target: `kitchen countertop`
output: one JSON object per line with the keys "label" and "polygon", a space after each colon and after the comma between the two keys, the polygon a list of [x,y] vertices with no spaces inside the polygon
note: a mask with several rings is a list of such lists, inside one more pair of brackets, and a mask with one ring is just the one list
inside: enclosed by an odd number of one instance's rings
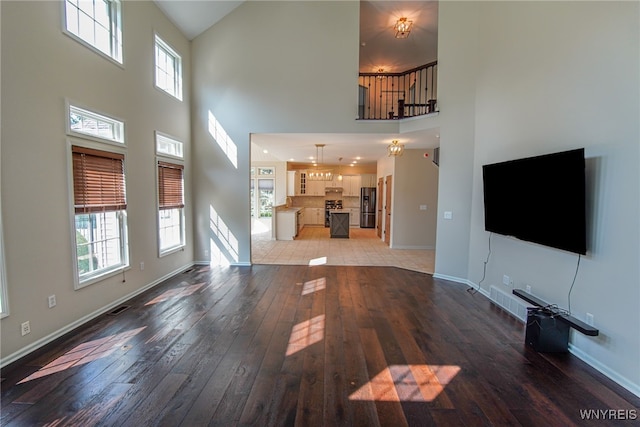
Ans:
{"label": "kitchen countertop", "polygon": [[280,206],[277,206],[276,209],[277,212],[297,212],[304,209],[304,207],[287,207],[284,205]]}

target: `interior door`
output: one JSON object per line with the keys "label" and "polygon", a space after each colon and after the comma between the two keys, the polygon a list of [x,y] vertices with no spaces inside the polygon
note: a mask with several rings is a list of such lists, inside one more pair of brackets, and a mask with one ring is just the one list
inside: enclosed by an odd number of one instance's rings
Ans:
{"label": "interior door", "polygon": [[385,185],[386,185],[385,192],[385,221],[384,238],[384,242],[388,245],[390,244],[391,228],[390,226],[391,222],[391,211],[392,201],[391,197],[392,179],[392,175],[387,175]]}
{"label": "interior door", "polygon": [[377,235],[380,239],[382,236],[382,222],[383,214],[382,216],[383,204],[383,192],[384,178],[382,177],[378,179],[377,190],[378,198],[377,203],[376,232]]}

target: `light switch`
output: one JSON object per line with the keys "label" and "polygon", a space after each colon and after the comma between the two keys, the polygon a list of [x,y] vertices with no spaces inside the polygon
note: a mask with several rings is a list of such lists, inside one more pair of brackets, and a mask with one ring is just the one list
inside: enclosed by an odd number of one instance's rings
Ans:
{"label": "light switch", "polygon": [[426,211],[427,209],[427,205],[420,205],[419,208],[422,211]]}
{"label": "light switch", "polygon": [[444,219],[450,219],[448,220],[452,219],[452,212],[450,211],[445,211],[444,214]]}

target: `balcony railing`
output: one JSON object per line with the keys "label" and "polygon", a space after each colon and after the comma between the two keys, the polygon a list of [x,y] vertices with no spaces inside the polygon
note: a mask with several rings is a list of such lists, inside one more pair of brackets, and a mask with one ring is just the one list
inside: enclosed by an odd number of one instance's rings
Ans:
{"label": "balcony railing", "polygon": [[436,92],[437,82],[437,60],[428,64],[400,73],[359,73],[359,105],[358,118],[365,120],[381,120],[400,119],[428,114],[436,111],[437,96]]}

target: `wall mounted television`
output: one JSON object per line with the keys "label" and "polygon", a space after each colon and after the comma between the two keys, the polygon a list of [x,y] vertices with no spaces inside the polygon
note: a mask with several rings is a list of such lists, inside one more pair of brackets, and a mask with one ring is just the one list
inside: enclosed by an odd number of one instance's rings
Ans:
{"label": "wall mounted television", "polygon": [[586,254],[585,160],[583,148],[573,150],[485,165],[482,166],[484,201],[485,229],[488,231],[579,254]]}

